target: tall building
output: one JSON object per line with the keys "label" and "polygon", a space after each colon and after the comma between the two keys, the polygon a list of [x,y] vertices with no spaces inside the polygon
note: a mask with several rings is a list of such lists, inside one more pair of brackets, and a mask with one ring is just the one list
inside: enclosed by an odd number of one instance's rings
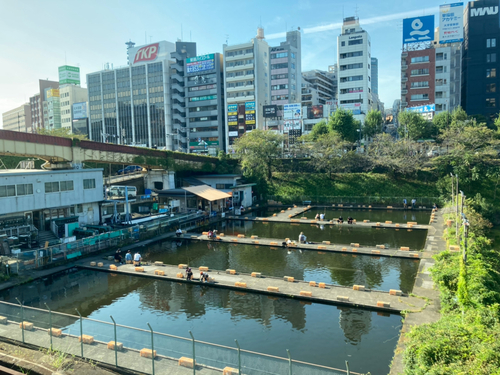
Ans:
{"label": "tall building", "polygon": [[25,132],[31,132],[31,119],[30,104],[26,103],[16,108],[6,112],[2,114],[3,129],[6,130]]}
{"label": "tall building", "polygon": [[235,140],[247,132],[257,128],[264,129],[263,105],[271,105],[270,91],[269,60],[269,45],[264,39],[264,29],[258,28],[256,37],[245,43],[229,46],[224,44],[224,87],[227,130],[226,137],[227,150],[231,150]]}
{"label": "tall building", "polygon": [[337,97],[337,73],[336,66],[330,66],[328,71],[314,70],[302,72],[302,84],[301,101],[303,107],[321,105],[327,104],[327,102],[335,100]]}
{"label": "tall building", "polygon": [[174,65],[171,59],[171,54],[176,51],[176,46],[172,42],[162,41],[152,44],[128,48],[128,54],[130,58],[130,65],[124,68],[108,69],[98,72],[87,74],[89,113],[89,138],[94,141],[150,147],[173,149],[173,136],[172,123],[170,66]]}
{"label": "tall building", "polygon": [[44,114],[43,103],[45,99],[45,91],[48,89],[59,89],[59,82],[55,81],[43,80],[39,80],[39,93],[29,98],[30,103],[31,121],[31,129],[28,131],[35,133],[38,128],[44,128]]}
{"label": "tall building", "polygon": [[173,62],[170,68],[171,96],[171,108],[174,144],[173,149],[184,152],[188,152],[189,141],[188,138],[188,130],[186,122],[186,111],[187,103],[185,69],[185,59],[196,56],[196,43],[177,41],[175,45],[175,51],[171,53],[171,59]]}
{"label": "tall building", "polygon": [[55,130],[61,128],[61,122],[60,99],[60,94],[59,89],[46,89],[44,93],[43,110],[43,114],[44,128],[48,130]]}
{"label": "tall building", "polygon": [[224,95],[224,82],[222,70],[223,62],[223,56],[219,53],[211,54],[193,57],[186,59],[185,67],[186,89],[186,101],[187,105],[186,112],[186,136],[189,147],[183,152],[209,154],[214,156],[217,155],[219,150],[226,150],[225,104]]}
{"label": "tall building", "polygon": [[468,3],[464,14],[464,35],[462,61],[462,92],[461,98],[462,106],[469,115],[481,114],[492,120],[497,116],[500,106],[500,55],[498,51],[500,44],[499,14],[500,4],[499,0],[479,0]]}
{"label": "tall building", "polygon": [[301,35],[300,30],[290,31],[286,33],[286,41],[280,43],[280,47],[270,47],[271,102],[271,104],[282,105],[292,103],[299,103],[301,99]]}
{"label": "tall building", "polygon": [[371,83],[372,93],[378,95],[378,59],[373,57],[371,59]]}
{"label": "tall building", "polygon": [[73,107],[73,104],[78,103],[86,102],[88,97],[88,90],[79,86],[73,85],[61,85],[59,90],[60,98],[61,127],[68,128],[72,133],[73,127],[73,115],[72,111]]}
{"label": "tall building", "polygon": [[369,34],[361,28],[358,17],[348,17],[343,20],[342,30],[342,34],[338,36],[338,54],[337,59],[339,67],[338,75],[339,79],[338,88],[338,100],[339,106],[352,111],[356,119],[363,121],[368,111],[372,108],[371,77],[371,43]]}

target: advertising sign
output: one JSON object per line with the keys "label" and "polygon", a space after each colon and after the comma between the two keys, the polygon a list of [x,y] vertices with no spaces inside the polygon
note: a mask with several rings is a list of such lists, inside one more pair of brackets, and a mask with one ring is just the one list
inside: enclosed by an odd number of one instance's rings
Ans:
{"label": "advertising sign", "polygon": [[133,63],[135,64],[139,62],[144,62],[153,61],[157,58],[159,50],[159,43],[155,43],[143,47],[138,50],[135,55],[134,61]]}
{"label": "advertising sign", "polygon": [[360,115],[361,113],[361,103],[351,103],[349,104],[341,104],[340,106],[346,110],[352,111],[353,115]]}
{"label": "advertising sign", "polygon": [[463,3],[454,3],[450,4],[440,5],[439,20],[439,43],[442,44],[448,43],[461,42],[464,40],[463,33]]}
{"label": "advertising sign", "polygon": [[237,112],[238,108],[238,105],[236,104],[230,104],[232,105],[228,105],[227,110],[228,108],[228,112]]}
{"label": "advertising sign", "polygon": [[238,135],[238,131],[231,131],[227,134],[231,137],[237,137]]}
{"label": "advertising sign", "polygon": [[403,44],[420,42],[433,41],[434,37],[434,15],[425,16],[412,18],[408,18],[403,20]]}
{"label": "advertising sign", "polygon": [[59,89],[49,89],[46,91],[46,95],[47,99],[51,97],[60,97],[60,94]]}
{"label": "advertising sign", "polygon": [[217,99],[217,95],[209,95],[207,96],[192,97],[188,99],[190,100],[188,101],[193,102],[199,101],[210,100]]}
{"label": "advertising sign", "polygon": [[420,106],[407,108],[407,111],[414,112],[424,113],[435,112],[435,104],[428,104],[430,105],[426,105]]}
{"label": "advertising sign", "polygon": [[80,102],[78,103],[74,103],[72,108],[73,112],[73,120],[75,120],[84,119],[88,117],[87,112],[87,103],[85,102]]}
{"label": "advertising sign", "polygon": [[248,124],[255,124],[256,122],[255,117],[255,113],[247,113],[245,119],[245,123]]}
{"label": "advertising sign", "polygon": [[285,120],[296,119],[301,119],[302,117],[302,108],[300,103],[296,103],[294,104],[285,104],[284,107],[284,113],[283,117]]}
{"label": "advertising sign", "polygon": [[237,125],[238,118],[235,112],[230,112],[232,113],[228,113],[228,125]]}
{"label": "advertising sign", "polygon": [[308,119],[312,119],[323,118],[323,105],[318,105],[314,106],[308,106],[307,109],[307,117]]}
{"label": "advertising sign", "polygon": [[263,117],[266,118],[272,118],[277,116],[277,106],[275,105],[265,105],[267,106],[263,106]]}
{"label": "advertising sign", "polygon": [[294,130],[289,130],[289,144],[295,144],[297,138],[301,136],[302,134],[302,130],[300,129],[296,129]]}
{"label": "advertising sign", "polygon": [[301,120],[295,120],[291,119],[293,120],[284,120],[283,123],[283,133],[289,133],[290,130],[301,130],[302,128],[301,124]]}
{"label": "advertising sign", "polygon": [[215,54],[208,54],[204,55],[186,59],[186,73],[195,73],[215,69]]}
{"label": "advertising sign", "polygon": [[71,84],[80,85],[80,68],[66,65],[58,68],[59,74],[59,83],[62,84]]}
{"label": "advertising sign", "polygon": [[254,110],[255,110],[255,102],[253,101],[251,102],[246,102],[245,105],[245,111]]}

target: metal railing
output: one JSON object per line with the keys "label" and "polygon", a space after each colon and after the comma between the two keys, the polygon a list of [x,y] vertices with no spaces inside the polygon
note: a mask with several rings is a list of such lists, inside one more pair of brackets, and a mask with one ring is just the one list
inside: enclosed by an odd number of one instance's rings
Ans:
{"label": "metal railing", "polygon": [[[236,339],[235,348],[196,340],[193,333],[189,331],[190,338],[176,336],[154,331],[147,322],[143,329],[118,324],[110,314],[111,323],[82,317],[79,311],[75,309],[79,316],[51,311],[50,307],[46,304],[47,310],[25,306],[18,299],[18,304],[0,302],[0,313],[3,325],[0,336],[56,351],[97,361],[118,367],[124,367],[154,375],[157,372],[182,374],[191,372],[195,374],[200,367],[222,372],[225,367],[235,368],[241,374],[251,375],[272,374],[281,375],[302,374],[329,375],[360,374],[350,371],[346,360],[346,370],[317,365],[292,359],[292,354],[286,349],[288,358],[274,356],[241,349]],[[195,364],[192,369],[181,367],[179,361],[182,356],[186,360]],[[155,352],[156,358],[150,354]]]}
{"label": "metal railing", "polygon": [[438,197],[418,197],[410,196],[392,197],[370,196],[338,196],[299,195],[295,196],[268,196],[267,199],[284,204],[301,204],[306,201],[313,205],[320,205],[343,204],[344,208],[348,208],[344,205],[353,205],[355,209],[359,205],[371,205],[375,207],[380,206],[386,206],[403,207],[403,199],[406,198],[409,205],[412,199],[416,199],[416,206],[424,206],[427,208],[432,208],[433,203],[440,204],[442,200]]}

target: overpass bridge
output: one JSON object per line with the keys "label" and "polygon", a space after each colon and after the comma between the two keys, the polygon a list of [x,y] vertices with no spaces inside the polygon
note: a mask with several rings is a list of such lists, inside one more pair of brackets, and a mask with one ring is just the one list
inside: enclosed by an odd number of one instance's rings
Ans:
{"label": "overpass bridge", "polygon": [[47,169],[71,169],[85,162],[89,162],[139,165],[148,168],[173,169],[175,165],[186,164],[198,168],[208,163],[214,168],[219,160],[214,157],[151,149],[74,139],[4,130],[0,130],[0,155],[5,155],[38,158],[46,161],[43,167]]}

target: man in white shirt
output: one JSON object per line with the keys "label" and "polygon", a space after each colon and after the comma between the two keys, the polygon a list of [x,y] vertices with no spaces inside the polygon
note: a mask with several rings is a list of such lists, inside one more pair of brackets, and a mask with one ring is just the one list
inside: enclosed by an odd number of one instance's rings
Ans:
{"label": "man in white shirt", "polygon": [[134,265],[138,265],[138,266],[142,265],[140,263],[142,259],[142,258],[139,252],[138,252],[134,254]]}

